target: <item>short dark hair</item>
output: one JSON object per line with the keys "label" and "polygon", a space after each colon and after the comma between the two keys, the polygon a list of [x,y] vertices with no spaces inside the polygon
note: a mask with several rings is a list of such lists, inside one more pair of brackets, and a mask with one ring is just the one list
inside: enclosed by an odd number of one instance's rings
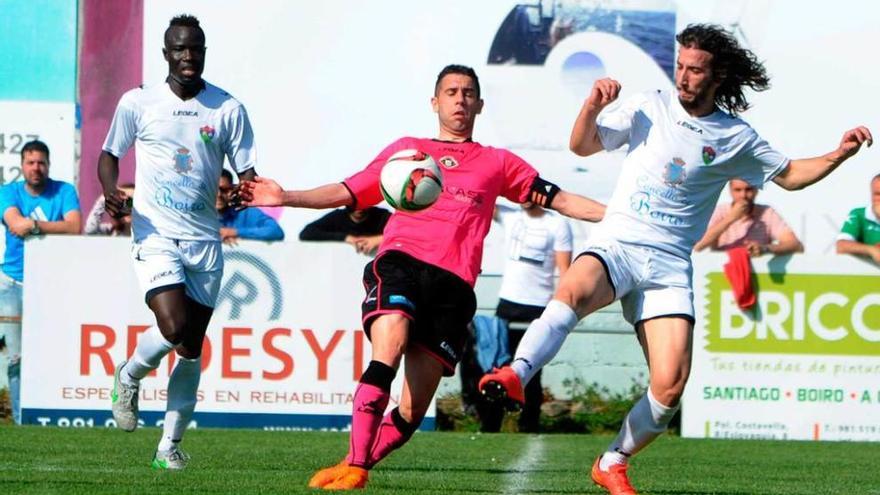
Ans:
{"label": "short dark hair", "polygon": [[201,29],[199,20],[196,17],[189,14],[181,14],[172,18],[169,23],[169,27],[188,27]]}
{"label": "short dark hair", "polygon": [[434,90],[435,97],[438,93],[439,87],[442,80],[446,75],[453,74],[458,74],[468,76],[473,80],[475,88],[476,96],[479,100],[481,94],[479,80],[477,75],[473,68],[467,66],[454,64],[450,64],[443,68],[438,75],[435,84],[435,92]]}
{"label": "short dark hair", "polygon": [[675,37],[680,46],[703,50],[712,54],[712,77],[721,82],[715,94],[715,104],[735,116],[751,107],[742,91],[747,86],[756,91],[763,91],[770,88],[770,79],[765,68],[753,52],[740,46],[733,34],[720,26],[711,24],[691,24]]}
{"label": "short dark hair", "polygon": [[45,154],[48,161],[50,155],[49,148],[44,142],[37,140],[32,140],[24,145],[21,150],[21,158],[23,162],[24,156],[26,152],[41,152]]}
{"label": "short dark hair", "polygon": [[871,183],[872,182],[876,180],[880,180],[880,172],[871,179]]}
{"label": "short dark hair", "polygon": [[168,28],[165,30],[164,39],[167,47],[170,30],[176,27],[186,27],[196,29],[201,32],[203,39],[205,36],[204,30],[201,28],[199,20],[194,16],[187,14],[181,14],[172,18],[169,22]]}
{"label": "short dark hair", "polygon": [[224,169],[221,170],[221,178],[226,178],[230,183],[234,183],[233,174],[228,170],[224,168]]}

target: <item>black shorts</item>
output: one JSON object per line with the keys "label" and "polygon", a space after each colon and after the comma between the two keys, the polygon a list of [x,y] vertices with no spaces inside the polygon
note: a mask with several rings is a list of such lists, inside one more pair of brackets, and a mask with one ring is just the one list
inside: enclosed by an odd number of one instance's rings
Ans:
{"label": "black shorts", "polygon": [[460,359],[468,332],[468,325],[476,312],[476,299],[473,289],[457,275],[398,251],[386,251],[366,265],[363,278],[366,296],[362,304],[362,320],[365,333],[370,337],[370,326],[377,317],[384,314],[401,314],[410,320],[409,344],[419,346],[443,363],[445,376],[453,375],[456,364]]}
{"label": "black shorts", "polygon": [[546,306],[539,306],[522,304],[499,298],[499,302],[496,308],[496,317],[504,319],[509,322],[530,323],[534,320],[540,318]]}

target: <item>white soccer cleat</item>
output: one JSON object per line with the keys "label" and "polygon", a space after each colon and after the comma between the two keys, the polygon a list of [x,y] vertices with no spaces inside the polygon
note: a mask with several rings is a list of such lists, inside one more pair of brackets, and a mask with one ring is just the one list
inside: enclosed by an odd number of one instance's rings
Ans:
{"label": "white soccer cleat", "polygon": [[118,428],[129,432],[133,431],[137,428],[139,413],[138,401],[139,385],[130,386],[124,383],[120,378],[120,374],[127,361],[123,361],[115,368],[114,379],[114,385],[111,393],[112,409],[113,416]]}
{"label": "white soccer cleat", "polygon": [[164,451],[157,451],[154,456],[151,465],[152,469],[167,470],[180,470],[185,468],[190,458],[190,456],[184,452],[178,447],[174,445],[170,450]]}

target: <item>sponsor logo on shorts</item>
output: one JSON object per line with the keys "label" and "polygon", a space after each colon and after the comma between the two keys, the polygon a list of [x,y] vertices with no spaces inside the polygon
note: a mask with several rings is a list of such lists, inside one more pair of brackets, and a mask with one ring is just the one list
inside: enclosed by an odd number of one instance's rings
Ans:
{"label": "sponsor logo on shorts", "polygon": [[215,130],[211,125],[207,125],[200,128],[199,132],[201,140],[205,143],[210,143],[213,139],[215,135]]}
{"label": "sponsor logo on shorts", "polygon": [[149,282],[152,284],[154,282],[160,279],[173,275],[174,272],[170,270],[166,270],[158,273],[152,276]]}
{"label": "sponsor logo on shorts", "polygon": [[265,317],[269,321],[279,320],[283,311],[283,295],[280,280],[272,266],[264,260],[246,251],[237,250],[224,252],[224,277],[215,308],[216,313],[227,311],[227,319],[234,320]]}
{"label": "sponsor logo on shorts", "polygon": [[438,160],[443,167],[450,169],[457,167],[460,164],[454,158],[448,155],[445,155]]}
{"label": "sponsor logo on shorts", "polygon": [[374,302],[378,299],[375,295],[377,288],[377,287],[373,286],[369,291],[365,300],[365,303],[370,303]]}
{"label": "sponsor logo on shorts", "polygon": [[184,174],[192,170],[193,159],[190,151],[186,148],[182,147],[177,149],[173,159],[173,166],[175,171],[180,174]]}
{"label": "sponsor logo on shorts", "polygon": [[415,306],[409,299],[402,295],[396,294],[389,296],[389,304],[397,304],[406,306],[414,310]]}
{"label": "sponsor logo on shorts", "polygon": [[453,348],[447,341],[442,341],[439,346],[442,349],[454,360],[458,360],[458,354]]}

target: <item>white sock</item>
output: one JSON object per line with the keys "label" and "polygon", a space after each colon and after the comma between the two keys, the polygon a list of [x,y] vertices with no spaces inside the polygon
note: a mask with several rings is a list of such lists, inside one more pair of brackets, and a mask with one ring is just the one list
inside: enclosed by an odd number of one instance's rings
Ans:
{"label": "white sock", "polygon": [[123,382],[129,385],[135,385],[149,373],[158,367],[163,357],[169,353],[174,347],[172,343],[165,339],[158,327],[155,325],[149,328],[139,337],[138,342],[133,354],[121,371],[120,378]]}
{"label": "white sock", "polygon": [[664,405],[656,400],[649,388],[647,394],[640,399],[630,411],[625,419],[618,435],[600,461],[600,469],[605,470],[612,464],[626,464],[630,456],[635,454],[665,431],[669,423],[679,408],[680,403],[672,407]]}
{"label": "white sock", "polygon": [[201,374],[201,358],[188,359],[178,356],[178,361],[169,379],[167,394],[167,403],[163,435],[157,450],[164,451],[168,450],[181,440],[184,432],[193,414],[197,400],[197,392]]}
{"label": "white sock", "polygon": [[514,360],[511,364],[511,368],[516,372],[524,386],[530,381],[535,374],[557,354],[567,336],[576,325],[578,321],[577,314],[566,304],[555,299],[550,301],[539,319],[532,321],[518,346]]}

